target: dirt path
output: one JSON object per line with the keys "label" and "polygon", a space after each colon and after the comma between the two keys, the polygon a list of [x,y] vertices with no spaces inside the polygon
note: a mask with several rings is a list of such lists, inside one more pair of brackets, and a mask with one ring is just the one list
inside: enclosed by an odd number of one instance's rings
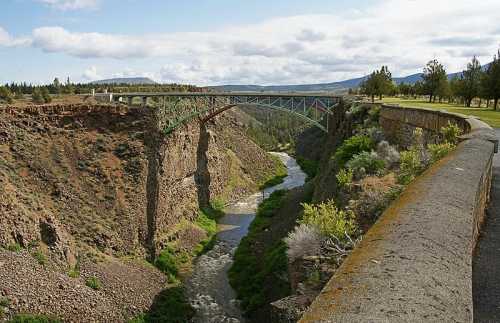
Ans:
{"label": "dirt path", "polygon": [[[493,165],[493,178],[491,196],[491,203],[487,211],[487,218],[479,240],[473,264],[473,287],[474,309],[474,322],[500,322],[500,153],[495,155]],[[496,129],[497,137],[500,138],[500,129]]]}

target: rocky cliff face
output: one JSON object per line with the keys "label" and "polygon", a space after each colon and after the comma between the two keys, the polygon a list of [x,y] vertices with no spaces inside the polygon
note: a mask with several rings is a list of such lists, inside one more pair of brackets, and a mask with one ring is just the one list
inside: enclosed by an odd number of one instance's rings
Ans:
{"label": "rocky cliff face", "polygon": [[[117,258],[124,256],[143,257],[157,253],[166,242],[176,239],[188,249],[197,243],[195,234],[182,224],[196,219],[199,208],[216,199],[229,201],[255,190],[274,168],[274,161],[263,151],[244,135],[244,130],[238,120],[229,112],[203,125],[194,122],[165,137],[158,128],[158,115],[151,109],[101,105],[61,105],[17,108],[0,107],[0,246],[9,249],[41,249],[51,264],[66,276],[67,267],[78,263],[105,281],[110,267],[105,264],[110,262],[123,273],[132,272],[131,267]],[[147,309],[148,303],[158,290],[146,289],[143,294],[136,286],[126,302],[136,312]],[[6,294],[22,290],[13,282],[7,283],[11,275],[2,272],[2,262],[0,258],[0,276],[5,277]],[[35,280],[46,281],[34,270],[32,276],[26,278],[30,286]],[[128,290],[126,273],[117,289]],[[149,275],[158,281],[157,274],[148,269],[142,277]],[[86,317],[92,318],[92,310],[82,310]],[[142,302],[134,307],[132,298],[137,297]],[[118,285],[115,278],[106,283]],[[43,305],[34,312],[44,312]],[[23,311],[31,311],[33,307],[25,307]],[[116,313],[108,317],[123,317]],[[115,298],[115,293],[110,291],[110,297]],[[53,279],[47,286],[56,284]],[[91,265],[97,261],[101,266]],[[158,283],[157,289],[164,287]],[[64,317],[65,313],[55,313]]]}
{"label": "rocky cliff face", "polygon": [[273,161],[251,141],[245,137],[238,121],[229,114],[201,126],[197,122],[188,125],[166,138],[156,126],[155,114],[149,109],[102,106],[54,106],[31,108],[2,109],[0,124],[0,181],[4,189],[0,191],[0,244],[4,246],[17,243],[24,247],[35,241],[41,241],[50,246],[77,241],[79,245],[86,245],[111,255],[142,254],[147,243],[159,244],[182,219],[195,220],[199,207],[216,198],[227,201],[256,190],[258,184],[273,167]]}

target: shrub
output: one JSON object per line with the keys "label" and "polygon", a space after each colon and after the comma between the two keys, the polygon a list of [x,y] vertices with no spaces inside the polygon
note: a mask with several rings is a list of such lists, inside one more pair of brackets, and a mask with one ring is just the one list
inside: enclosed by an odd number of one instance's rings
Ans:
{"label": "shrub", "polygon": [[449,122],[448,121],[448,125],[444,127],[442,127],[440,132],[443,137],[444,141],[447,143],[457,144],[458,142],[458,138],[462,133],[462,129],[457,125],[453,123]]}
{"label": "shrub", "polygon": [[68,276],[71,278],[78,278],[80,276],[80,272],[77,268],[73,268],[68,271]]}
{"label": "shrub", "polygon": [[404,185],[408,184],[422,171],[423,167],[420,157],[420,155],[418,151],[414,149],[402,152],[401,153],[401,157],[400,170],[398,178],[398,182]]}
{"label": "shrub", "polygon": [[355,174],[357,178],[363,177],[366,174],[379,174],[385,167],[385,161],[379,158],[375,152],[363,152],[357,155],[356,155],[347,163],[347,167]]}
{"label": "shrub", "polygon": [[297,223],[308,225],[314,227],[327,237],[334,237],[341,241],[345,240],[347,235],[351,236],[356,232],[357,228],[354,219],[355,217],[352,211],[339,210],[336,206],[334,201],[330,200],[329,201],[315,205],[305,203],[301,203],[304,209],[303,216]]}
{"label": "shrub", "polygon": [[8,103],[12,103],[13,101],[13,95],[9,88],[4,86],[0,86],[0,99],[3,100]]}
{"label": "shrub", "polygon": [[342,168],[336,176],[337,181],[338,185],[342,188],[346,188],[350,186],[352,184],[353,176],[353,171],[350,169],[346,169]]}
{"label": "shrub", "polygon": [[38,262],[41,265],[45,265],[47,262],[46,256],[39,250],[37,250],[33,252],[32,255]]}
{"label": "shrub", "polygon": [[87,286],[95,290],[100,290],[102,287],[102,285],[100,281],[97,277],[93,276],[88,278],[87,278],[86,282],[86,286]]}
{"label": "shrub", "polygon": [[0,298],[0,308],[3,307],[8,307],[10,304],[10,300],[6,298]]}
{"label": "shrub", "polygon": [[294,260],[303,258],[303,257],[308,255],[310,256],[319,254],[321,249],[322,243],[324,238],[316,227],[303,224],[298,225],[284,240],[288,248],[287,253],[289,261],[293,262]]}
{"label": "shrub", "polygon": [[15,316],[9,321],[7,322],[12,323],[59,323],[63,322],[61,320],[57,318],[44,315],[19,314]]}
{"label": "shrub", "polygon": [[344,166],[353,156],[361,153],[367,151],[371,151],[374,147],[374,143],[372,139],[367,136],[363,135],[357,135],[345,140],[343,144],[338,148],[335,154],[335,159],[340,167],[344,167]]}
{"label": "shrub", "polygon": [[271,217],[275,214],[276,210],[280,208],[281,207],[283,203],[283,199],[287,192],[286,190],[278,190],[276,191],[275,191],[266,199],[258,206],[257,215],[260,217]]}
{"label": "shrub", "polygon": [[381,141],[377,146],[377,153],[380,158],[384,160],[389,167],[390,167],[396,164],[400,161],[400,155],[396,148],[392,146],[386,141]]}
{"label": "shrub", "polygon": [[171,281],[175,279],[178,273],[178,266],[174,252],[173,248],[168,247],[161,251],[159,255],[156,259],[154,265],[161,271],[166,274]]}
{"label": "shrub", "polygon": [[317,174],[319,166],[319,163],[316,161],[307,159],[299,156],[299,157],[295,158],[298,164],[304,173],[306,173],[307,177],[306,181],[308,181],[314,178]]}
{"label": "shrub", "polygon": [[10,250],[8,251],[19,253],[22,249],[21,245],[18,243],[14,243],[16,244],[12,244],[8,246],[7,245],[7,250]]}
{"label": "shrub", "polygon": [[140,315],[134,319],[129,321],[129,323],[154,323],[158,322],[173,323],[190,322],[195,313],[194,309],[188,302],[185,291],[182,287],[178,286],[162,290],[156,297],[148,312]]}
{"label": "shrub", "polygon": [[210,207],[215,211],[220,212],[224,213],[223,212],[225,208],[225,204],[226,204],[224,200],[220,198],[216,198],[211,201],[210,202]]}
{"label": "shrub", "polygon": [[45,101],[39,88],[35,88],[33,91],[32,95],[32,99],[35,104],[41,104],[45,103]]}
{"label": "shrub", "polygon": [[456,145],[450,142],[444,142],[446,143],[438,144],[432,144],[428,145],[428,149],[430,154],[431,162],[433,163],[441,159],[447,155],[456,148]]}

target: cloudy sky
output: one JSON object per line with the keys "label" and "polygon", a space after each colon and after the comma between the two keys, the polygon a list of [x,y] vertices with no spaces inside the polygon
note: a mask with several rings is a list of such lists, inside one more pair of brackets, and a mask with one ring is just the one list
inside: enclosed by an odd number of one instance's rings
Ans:
{"label": "cloudy sky", "polygon": [[297,84],[331,82],[362,76],[386,64],[396,77],[420,72],[427,61],[436,58],[443,62],[451,73],[462,69],[474,54],[484,63],[490,62],[500,45],[500,0],[494,0],[215,0],[0,0],[0,83],[9,81],[48,82],[57,76],[62,79],[69,77],[74,81],[88,81],[111,77],[146,76],[160,82],[178,82],[202,85],[215,84]]}

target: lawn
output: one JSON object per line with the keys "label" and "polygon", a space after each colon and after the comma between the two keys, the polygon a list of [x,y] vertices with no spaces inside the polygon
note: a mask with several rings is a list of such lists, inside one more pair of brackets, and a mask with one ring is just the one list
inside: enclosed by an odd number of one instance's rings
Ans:
{"label": "lawn", "polygon": [[500,111],[495,111],[491,109],[473,107],[469,108],[464,107],[460,105],[445,103],[429,103],[428,101],[421,99],[415,99],[417,100],[410,99],[387,97],[389,98],[384,98],[382,102],[386,103],[397,104],[408,107],[419,107],[435,109],[441,110],[445,110],[451,112],[458,113],[475,116],[479,118],[483,121],[487,123],[491,126],[495,128],[500,128]]}

